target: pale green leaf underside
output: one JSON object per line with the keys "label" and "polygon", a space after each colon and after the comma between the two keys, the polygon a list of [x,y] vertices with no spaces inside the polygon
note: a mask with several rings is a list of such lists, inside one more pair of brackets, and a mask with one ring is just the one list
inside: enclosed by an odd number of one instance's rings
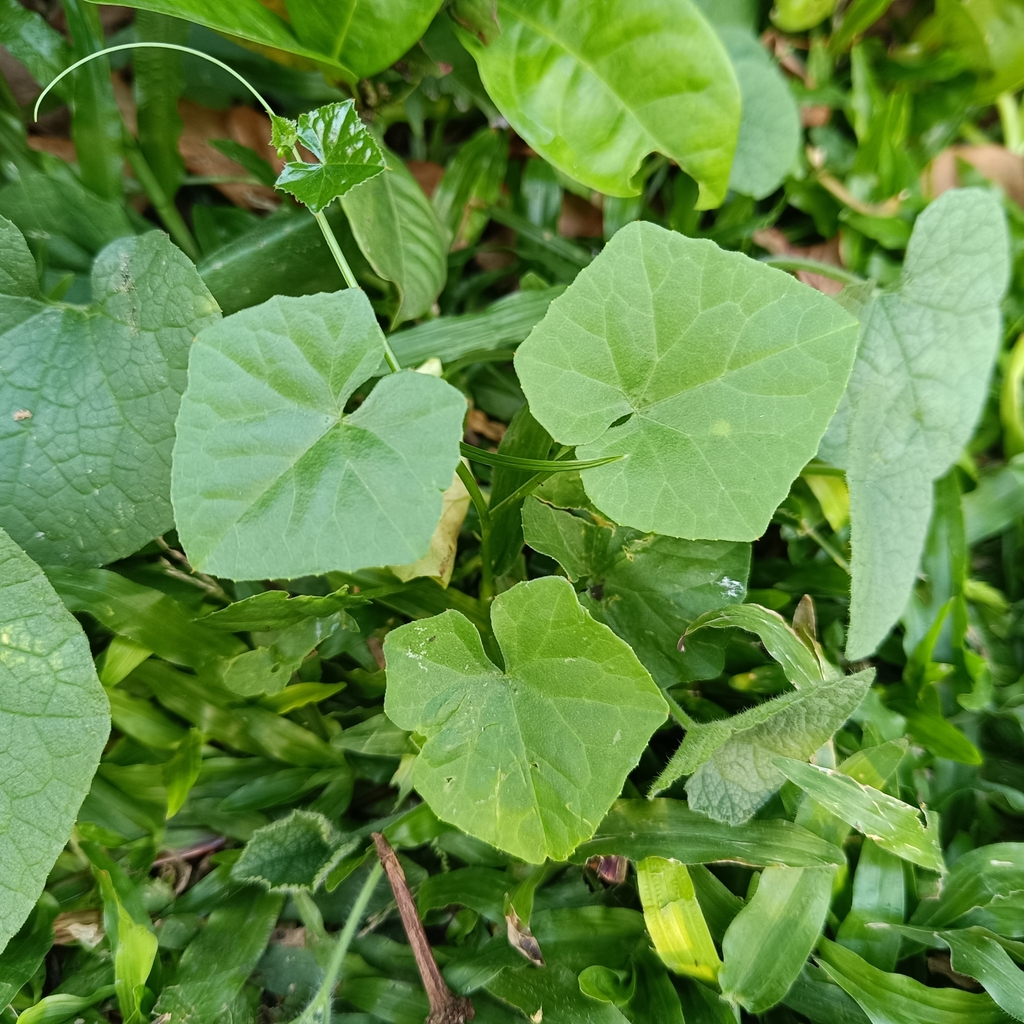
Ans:
{"label": "pale green leaf underside", "polygon": [[639,194],[638,173],[645,157],[656,150],[674,159],[700,184],[700,207],[718,206],[724,198],[740,120],[740,93],[724,46],[691,0],[496,0],[502,33],[487,46],[465,31],[459,34],[476,59],[486,91],[512,126],[544,158],[575,179],[608,195],[624,197]]}
{"label": "pale green leaf underside", "polygon": [[785,178],[797,157],[801,136],[799,109],[785,77],[753,33],[739,26],[722,26],[718,31],[732,61],[742,97],[742,115],[736,149],[729,177],[729,188],[760,200],[776,190]]}
{"label": "pale green leaf underside", "polygon": [[389,152],[387,169],[343,195],[341,203],[357,243],[375,272],[396,286],[400,303],[392,318],[392,326],[428,313],[446,283],[449,239],[431,204],[400,158]]}
{"label": "pale green leaf underside", "polygon": [[51,867],[71,832],[78,809],[89,787],[110,727],[107,699],[96,675],[87,638],[36,565],[0,529],[0,864],[0,952],[14,935],[38,899]]}
{"label": "pale green leaf underside", "polygon": [[1000,300],[1007,284],[1009,269],[1007,229],[998,199],[978,188],[948,191],[926,209],[915,224],[898,289],[876,298],[864,313],[860,350],[850,379],[846,450],[833,457],[845,462],[850,492],[851,544],[851,621],[846,653],[850,659],[866,657],[874,651],[907,605],[926,537],[933,501],[933,482],[951,467],[968,441],[982,409],[1001,334]]}
{"label": "pale green leaf underside", "polygon": [[461,393],[437,378],[406,371],[384,378],[354,414],[344,414],[345,403],[357,387],[377,370],[383,355],[382,335],[364,292],[354,289],[299,298],[280,297],[235,314],[201,334],[192,349],[189,382],[177,426],[172,493],[179,533],[194,566],[233,579],[279,578],[415,561],[425,553],[442,510],[442,492],[452,483],[466,403]]}
{"label": "pale green leaf underside", "polygon": [[691,775],[686,788],[690,806],[721,822],[740,823],[750,818],[786,780],[774,763],[779,755],[805,761],[842,726],[865,696],[875,675],[873,668],[853,675],[824,681],[803,690],[788,693],[723,720],[690,726],[681,746],[651,791],[660,792],[681,776]]}
{"label": "pale green leaf underside", "polygon": [[[45,565],[96,566],[127,556],[173,525],[169,493],[175,417],[185,384],[189,350],[196,333],[219,318],[218,307],[190,261],[160,232],[111,242],[97,257],[92,274],[93,305],[86,310],[24,298],[0,296],[0,409],[0,523],[33,558]],[[27,294],[23,273],[20,294]]]}
{"label": "pale green leaf underside", "polygon": [[487,658],[475,626],[455,611],[400,627],[387,635],[384,648],[389,678],[384,710],[397,725],[428,737],[413,769],[414,786],[438,817],[526,861],[564,860],[579,843],[592,835],[666,714],[665,700],[630,648],[580,607],[570,583],[560,577],[545,577],[518,585],[496,598],[492,610],[492,628],[505,660],[504,674]]}
{"label": "pale green leaf underside", "polygon": [[604,622],[629,643],[660,686],[717,676],[725,663],[721,645],[695,637],[681,653],[679,639],[692,621],[703,613],[744,600],[750,561],[749,545],[729,542],[689,541],[657,535],[646,535],[627,528],[603,526],[552,507],[531,497],[525,502],[522,514],[526,544],[560,562],[572,580],[584,580],[588,589],[579,595],[581,603],[600,621]]}
{"label": "pale green leaf underside", "polygon": [[127,0],[125,6],[151,11],[189,20],[222,33],[312,60],[340,72],[352,82],[384,70],[401,57],[423,34],[440,5],[440,0],[291,0],[286,5],[291,24],[258,0]]}
{"label": "pale green leaf underside", "polygon": [[289,161],[277,179],[276,187],[292,194],[315,213],[325,208],[336,198],[343,195],[356,185],[382,172],[386,164],[377,142],[364,125],[355,109],[353,100],[333,103],[302,114],[298,118],[296,140],[313,153],[319,162]]}
{"label": "pale green leaf underside", "polygon": [[690,539],[752,540],[761,534],[798,473],[810,459],[846,385],[857,341],[857,322],[830,299],[784,274],[705,240],[694,240],[646,222],[624,227],[549,310],[515,355],[516,367],[533,414],[558,442],[577,445],[580,459],[623,454],[628,458],[582,473],[583,484],[595,505],[618,523],[645,531]]}

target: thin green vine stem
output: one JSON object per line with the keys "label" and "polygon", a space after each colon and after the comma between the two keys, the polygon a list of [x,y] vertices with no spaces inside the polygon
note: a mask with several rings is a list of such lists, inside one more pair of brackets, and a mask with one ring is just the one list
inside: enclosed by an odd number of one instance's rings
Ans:
{"label": "thin green vine stem", "polygon": [[369,874],[354,903],[344,926],[336,942],[321,985],[311,1002],[296,1020],[295,1024],[329,1024],[332,1015],[331,1010],[334,989],[340,979],[345,957],[375,889],[383,873],[381,862],[375,858]]}
{"label": "thin green vine stem", "polygon": [[[240,74],[225,63],[205,53],[184,45],[155,41],[138,41],[104,48],[77,61],[64,70],[48,83],[39,96],[34,107],[33,118],[37,120],[41,103],[58,82],[91,60],[110,53],[138,48],[157,48],[175,50],[202,58],[224,70],[244,86],[262,106],[268,116],[273,117],[275,113],[264,96]],[[348,287],[359,288],[358,283],[324,214],[320,211],[313,214]],[[196,246],[182,243],[181,228],[188,234],[183,221],[172,228],[171,223],[164,216],[168,204],[164,202],[162,211],[155,196],[150,192],[150,197],[157,208],[169,232],[182,249],[195,259],[199,256]],[[385,335],[383,341],[385,359],[392,372],[400,372],[401,366]],[[291,150],[295,162],[305,163],[296,145]],[[140,183],[147,187],[140,176]]]}
{"label": "thin green vine stem", "polygon": [[60,73],[45,86],[36,101],[33,112],[33,119],[38,120],[40,106],[47,95],[61,80],[89,61],[114,52],[139,48],[158,48],[176,50],[202,58],[219,67],[240,82],[259,102],[269,116],[275,114],[265,98],[240,74],[225,63],[205,53],[184,45],[155,41],[137,41],[103,48],[78,60]]}
{"label": "thin green vine stem", "polygon": [[470,495],[471,500],[477,512],[480,523],[481,545],[480,544],[481,566],[480,601],[485,608],[490,604],[494,597],[493,561],[491,556],[490,537],[492,524],[490,511],[472,472],[461,459],[457,467],[458,474]]}
{"label": "thin green vine stem", "polygon": [[193,262],[198,262],[200,255],[198,246],[172,199],[168,196],[146,160],[141,148],[129,131],[125,129],[123,142],[126,156],[137,178],[153,205],[172,239]]}

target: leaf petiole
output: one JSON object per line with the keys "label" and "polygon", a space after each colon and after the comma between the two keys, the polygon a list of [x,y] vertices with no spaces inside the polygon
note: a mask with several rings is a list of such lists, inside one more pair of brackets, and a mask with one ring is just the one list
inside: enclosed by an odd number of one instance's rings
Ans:
{"label": "leaf petiole", "polygon": [[629,456],[623,455],[610,456],[589,460],[546,460],[522,458],[489,451],[463,442],[459,445],[462,455],[476,462],[491,466],[517,470],[534,471],[538,473],[552,473],[585,470],[619,461]]}
{"label": "leaf petiole", "polygon": [[490,547],[490,539],[492,523],[492,517],[486,501],[471,470],[461,459],[457,467],[458,474],[469,493],[479,518],[481,543],[480,548],[481,568],[480,601],[486,607],[493,599],[494,593],[493,565]]}
{"label": "leaf petiole", "polygon": [[379,861],[375,861],[354,903],[344,926],[337,940],[320,987],[313,999],[300,1016],[296,1019],[295,1024],[329,1024],[332,1016],[331,1007],[334,989],[339,980],[346,955],[370,900],[383,872],[383,868]]}

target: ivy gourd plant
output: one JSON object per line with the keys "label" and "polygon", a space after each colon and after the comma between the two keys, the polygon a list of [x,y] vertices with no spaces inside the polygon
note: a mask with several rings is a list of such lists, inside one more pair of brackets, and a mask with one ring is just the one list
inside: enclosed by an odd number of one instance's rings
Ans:
{"label": "ivy gourd plant", "polygon": [[[806,1022],[1023,1020],[1021,787],[1018,533],[1024,508],[1024,341],[1004,348],[1006,322],[1024,328],[1024,214],[987,182],[993,154],[961,146],[940,165],[942,141],[999,129],[1004,161],[1020,158],[1022,76],[994,43],[921,64],[979,12],[966,3],[875,24],[888,5],[694,0],[231,0],[133,0],[115,41],[87,1],[62,0],[67,35],[15,0],[3,0],[0,41],[40,84],[33,116],[68,102],[70,162],[0,89],[0,877],[0,1021],[414,1020],[629,1024],[762,1018]],[[996,97],[996,112],[968,128],[965,111]],[[934,110],[914,82],[943,92]]]}

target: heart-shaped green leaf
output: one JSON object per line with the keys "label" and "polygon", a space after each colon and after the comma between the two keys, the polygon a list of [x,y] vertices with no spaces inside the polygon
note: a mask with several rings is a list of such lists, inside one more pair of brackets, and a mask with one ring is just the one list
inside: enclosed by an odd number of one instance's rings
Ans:
{"label": "heart-shaped green leaf", "polygon": [[0,752],[0,864],[0,952],[19,928],[37,901],[52,865],[64,845],[89,787],[109,730],[109,712],[106,698],[96,675],[87,638],[37,566],[0,529]]}
{"label": "heart-shaped green leaf", "polygon": [[185,384],[188,353],[196,333],[219,318],[217,306],[192,264],[161,232],[121,239],[104,248],[94,264],[92,278],[93,304],[87,310],[34,299],[23,252],[12,225],[5,230],[3,263],[8,269],[7,287],[18,291],[0,298],[0,365],[0,409],[0,523],[37,561],[47,565],[96,566],[125,557],[172,526],[169,486],[175,417]]}
{"label": "heart-shaped green leaf", "polygon": [[[294,138],[316,156],[319,162],[290,161],[285,165],[276,182],[277,187],[293,195],[315,213],[324,209],[336,198],[343,195],[356,185],[382,172],[386,165],[379,146],[359,117],[352,99],[320,107],[299,116]],[[274,132],[281,137],[283,131],[278,124]]]}
{"label": "heart-shaped green leaf", "polygon": [[356,388],[377,371],[383,357],[383,336],[364,292],[354,289],[337,293],[277,298],[230,316],[198,336],[189,363],[189,380],[177,426],[172,493],[179,533],[194,566],[233,579],[279,578],[417,561],[426,551],[442,511],[442,494],[453,478],[466,405],[463,395],[438,378],[406,371],[382,379],[359,409],[347,415],[344,407]]}
{"label": "heart-shaped green leaf", "polygon": [[534,416],[560,442],[577,446],[580,459],[626,454],[629,458],[582,473],[586,491],[596,505],[618,523],[648,532],[692,539],[752,540],[760,535],[794,479],[813,454],[844,389],[853,360],[858,332],[857,322],[830,299],[784,274],[737,253],[642,222],[624,227],[549,310],[515,355],[515,365]]}
{"label": "heart-shaped green leaf", "polygon": [[514,587],[493,601],[493,632],[506,662],[504,673],[489,660],[474,625],[456,611],[402,626],[388,634],[384,646],[388,676],[385,711],[398,726],[427,736],[413,771],[413,784],[438,817],[527,861],[562,860],[594,832],[667,711],[663,697],[630,648],[580,607],[570,583],[560,577],[543,577]]}
{"label": "heart-shaped green leaf", "polygon": [[496,12],[501,31],[487,43],[465,30],[458,34],[477,61],[486,91],[512,126],[545,159],[575,179],[606,194],[623,197],[639,194],[641,162],[654,150],[672,158],[700,184],[700,208],[716,206],[724,199],[740,121],[740,94],[729,58],[717,35],[691,0],[497,0]]}

